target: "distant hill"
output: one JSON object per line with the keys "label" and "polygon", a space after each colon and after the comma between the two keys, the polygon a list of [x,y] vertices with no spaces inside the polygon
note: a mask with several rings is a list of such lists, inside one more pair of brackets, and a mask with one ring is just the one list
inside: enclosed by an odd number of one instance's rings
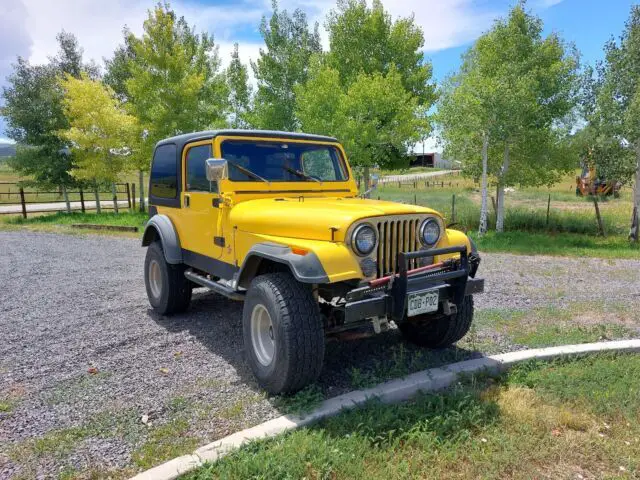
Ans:
{"label": "distant hill", "polygon": [[3,157],[11,157],[15,156],[16,150],[16,146],[15,144],[5,143],[1,143],[0,141],[0,159],[3,159]]}

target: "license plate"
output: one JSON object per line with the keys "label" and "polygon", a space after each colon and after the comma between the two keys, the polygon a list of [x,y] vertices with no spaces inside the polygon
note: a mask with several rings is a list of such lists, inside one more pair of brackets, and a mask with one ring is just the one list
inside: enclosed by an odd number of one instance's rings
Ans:
{"label": "license plate", "polygon": [[438,310],[439,298],[439,290],[430,290],[432,291],[421,292],[409,294],[408,301],[408,316],[410,317],[425,313],[433,312]]}

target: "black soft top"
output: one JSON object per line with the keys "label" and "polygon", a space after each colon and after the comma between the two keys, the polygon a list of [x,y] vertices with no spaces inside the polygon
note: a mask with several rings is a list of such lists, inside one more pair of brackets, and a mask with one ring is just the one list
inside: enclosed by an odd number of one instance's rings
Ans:
{"label": "black soft top", "polygon": [[326,136],[302,133],[264,130],[223,129],[225,130],[212,130],[188,133],[172,137],[162,140],[156,144],[156,147],[166,144],[176,144],[179,155],[185,144],[195,141],[211,139],[218,136],[242,136],[265,137],[272,137],[295,140],[307,140],[329,142],[338,142],[335,138]]}

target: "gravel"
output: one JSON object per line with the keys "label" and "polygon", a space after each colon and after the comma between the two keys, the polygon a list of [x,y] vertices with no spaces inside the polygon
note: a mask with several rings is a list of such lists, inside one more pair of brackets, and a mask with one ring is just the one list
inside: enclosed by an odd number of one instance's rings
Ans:
{"label": "gravel", "polygon": [[[85,236],[13,231],[0,233],[0,279],[3,288],[0,300],[0,399],[11,406],[9,412],[0,413],[0,478],[24,477],[56,477],[63,468],[79,471],[98,468],[104,470],[134,468],[135,453],[154,435],[155,427],[180,421],[186,422],[186,435],[200,445],[279,415],[282,403],[266,397],[258,387],[243,360],[240,304],[197,289],[189,312],[172,317],[157,316],[149,307],[144,287],[142,267],[145,253],[136,239],[89,235]],[[530,308],[574,302],[621,302],[640,307],[640,260],[612,260],[484,254],[480,272],[486,279],[487,294],[476,296],[476,308]],[[415,369],[481,354],[463,347],[434,352],[419,351],[401,341],[396,329],[367,339],[334,341],[327,344],[325,367],[317,385],[327,397],[353,389],[358,372],[384,372],[389,375],[401,375]],[[82,434],[63,455],[58,454],[65,442],[55,441],[55,456],[34,445],[33,439],[74,428]],[[491,343],[493,350],[504,351],[520,347],[489,331],[483,340]],[[31,454],[15,455],[16,448],[23,448]]]}

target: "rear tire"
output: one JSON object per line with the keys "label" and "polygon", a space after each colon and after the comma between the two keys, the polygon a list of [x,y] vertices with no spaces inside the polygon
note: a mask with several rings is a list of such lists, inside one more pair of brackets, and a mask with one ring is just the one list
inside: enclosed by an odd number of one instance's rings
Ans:
{"label": "rear tire", "polygon": [[160,242],[156,241],[149,245],[145,260],[145,285],[149,301],[154,310],[160,314],[165,315],[184,312],[189,306],[192,293],[192,283],[184,277],[184,272],[186,268],[183,264],[167,264]]}
{"label": "rear tire", "polygon": [[397,326],[407,340],[418,345],[431,348],[442,348],[450,346],[464,337],[468,332],[472,324],[474,308],[473,297],[470,295],[464,297],[462,304],[458,306],[458,312],[454,315],[435,318],[428,315],[414,317],[409,321],[405,321]]}
{"label": "rear tire", "polygon": [[309,286],[299,282],[289,273],[280,272],[261,275],[255,278],[248,289],[244,304],[243,315],[243,336],[247,360],[261,387],[273,394],[290,393],[300,390],[314,381],[320,374],[324,359],[325,342],[323,326],[318,305]]}

